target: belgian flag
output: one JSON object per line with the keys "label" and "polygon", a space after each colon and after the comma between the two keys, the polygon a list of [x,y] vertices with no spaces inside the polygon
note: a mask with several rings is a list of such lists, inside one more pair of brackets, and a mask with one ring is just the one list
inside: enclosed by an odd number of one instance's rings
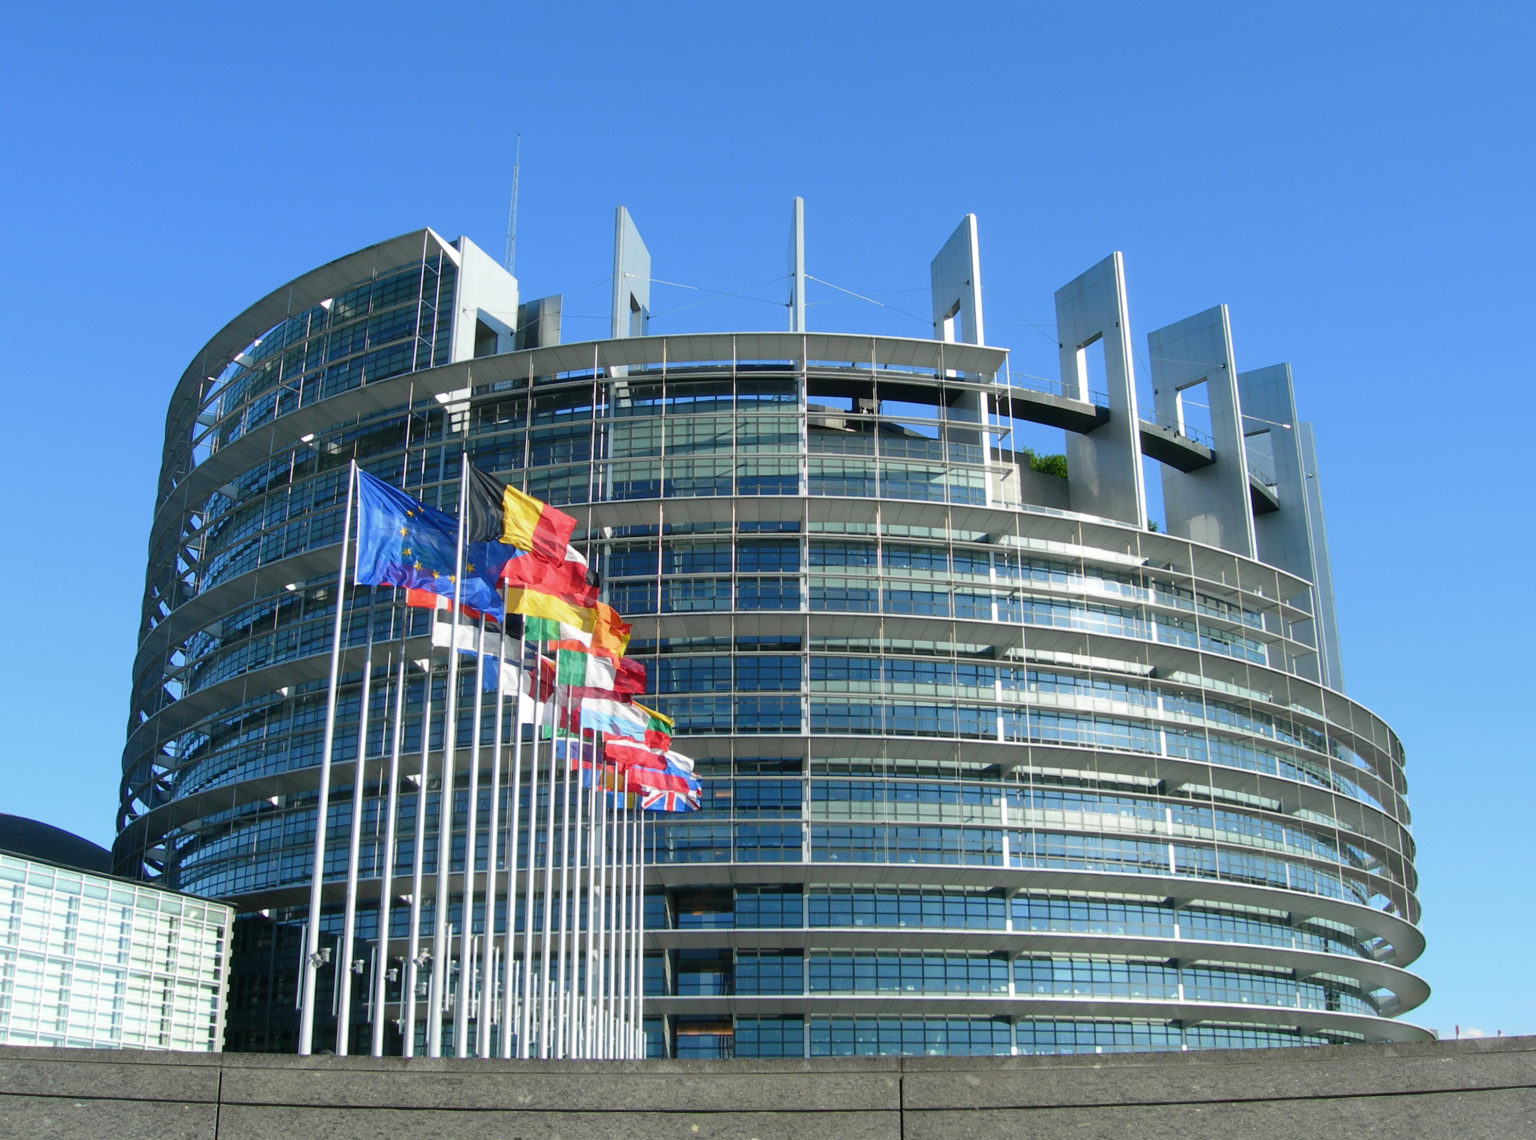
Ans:
{"label": "belgian flag", "polygon": [[570,539],[577,522],[573,517],[486,474],[471,464],[465,518],[466,542],[496,541],[538,554],[557,563],[567,560]]}

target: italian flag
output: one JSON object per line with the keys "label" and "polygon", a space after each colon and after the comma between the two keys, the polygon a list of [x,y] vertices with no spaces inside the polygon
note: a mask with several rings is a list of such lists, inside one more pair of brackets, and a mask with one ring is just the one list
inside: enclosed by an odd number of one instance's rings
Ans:
{"label": "italian flag", "polygon": [[563,686],[600,690],[607,693],[615,688],[616,674],[615,666],[612,661],[598,654],[563,648],[559,648],[556,654],[556,683]]}

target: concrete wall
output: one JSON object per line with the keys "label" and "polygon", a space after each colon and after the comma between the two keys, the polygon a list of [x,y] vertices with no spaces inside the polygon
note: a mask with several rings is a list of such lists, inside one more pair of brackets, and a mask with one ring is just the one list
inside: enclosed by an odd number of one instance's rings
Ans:
{"label": "concrete wall", "polygon": [[517,1138],[623,1136],[627,1140],[719,1138],[965,1140],[1026,1136],[1249,1137],[1305,1136],[1402,1137],[1415,1136],[1506,1137],[1536,1135],[1536,1037],[1417,1044],[1197,1053],[1011,1058],[861,1058],[797,1061],[574,1063],[139,1053],[0,1047],[0,1137],[224,1140],[434,1135]]}

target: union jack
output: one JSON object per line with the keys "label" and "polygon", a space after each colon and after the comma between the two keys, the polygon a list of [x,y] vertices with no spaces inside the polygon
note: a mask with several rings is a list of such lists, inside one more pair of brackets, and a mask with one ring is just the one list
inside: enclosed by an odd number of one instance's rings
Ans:
{"label": "union jack", "polygon": [[697,794],[693,792],[681,792],[663,789],[647,789],[641,798],[641,806],[644,810],[653,811],[678,812],[699,810],[700,802]]}

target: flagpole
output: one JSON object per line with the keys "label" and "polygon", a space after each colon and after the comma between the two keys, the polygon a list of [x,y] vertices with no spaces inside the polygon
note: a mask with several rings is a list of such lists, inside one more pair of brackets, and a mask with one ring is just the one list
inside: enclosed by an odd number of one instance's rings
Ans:
{"label": "flagpole", "polygon": [[401,614],[401,635],[398,645],[399,658],[396,672],[386,814],[386,833],[380,871],[380,889],[378,907],[378,942],[380,963],[375,976],[374,1020],[371,1029],[370,1056],[377,1057],[383,1056],[386,988],[388,971],[393,868],[396,853],[399,773],[403,735],[404,694],[406,675],[405,641],[407,629],[406,615]]}
{"label": "flagpole", "polygon": [[632,1055],[630,1045],[632,1033],[632,1008],[633,938],[635,919],[633,911],[633,891],[635,879],[634,861],[635,857],[634,818],[640,809],[638,798],[634,804],[627,804],[624,825],[625,839],[624,892],[623,905],[625,917],[623,955],[621,966],[623,1001],[621,1009],[621,1032],[617,1053],[619,1059],[630,1059]]}
{"label": "flagpole", "polygon": [[[618,791],[611,800],[608,815],[608,898],[608,952],[604,957],[604,978],[608,988],[608,1003],[604,1021],[602,1051],[605,1060],[612,1060],[618,1055],[613,1050],[614,1035],[613,1024],[619,1004],[619,976],[616,959],[619,952],[619,814],[623,809],[627,791]],[[615,767],[613,773],[614,787],[626,788],[629,780]]]}
{"label": "flagpole", "polygon": [[[583,923],[583,817],[585,798],[581,783],[579,740],[574,758],[571,752],[572,740],[567,735],[564,763],[571,802],[571,837],[572,849],[570,894],[573,920],[569,923],[570,941],[568,953],[571,979],[567,1012],[567,1058],[578,1059],[582,1056],[580,1031],[583,987],[582,983],[581,934]],[[568,733],[571,706],[575,696],[568,696],[565,720]]]}
{"label": "flagpole", "polygon": [[[521,689],[526,651],[526,635],[520,636],[517,662],[519,690],[514,699],[513,732],[513,749],[511,763],[511,787],[506,849],[507,875],[504,928],[506,969],[502,1005],[503,1030],[500,1051],[501,1058],[510,1059],[514,1032],[513,951],[515,931],[517,860],[521,787],[521,756],[522,752]],[[524,1034],[517,1032],[520,1048],[525,1041]]]}
{"label": "flagpole", "polygon": [[618,960],[618,997],[615,1058],[627,1060],[628,1050],[626,1042],[629,1017],[630,945],[630,934],[633,918],[631,913],[632,841],[630,816],[634,806],[626,796],[621,819],[621,868],[619,880],[620,936]]}
{"label": "flagpole", "polygon": [[[619,950],[619,816],[628,797],[628,791],[620,791],[611,800],[608,815],[608,951],[604,965],[604,974],[608,989],[608,1006],[604,1026],[604,1057],[609,1060],[613,1059],[613,1029],[614,1015],[619,1007],[619,975],[617,971],[617,954]],[[614,785],[620,788],[628,787],[628,779],[614,767],[613,773]]]}
{"label": "flagpole", "polygon": [[374,597],[371,591],[365,617],[366,635],[359,710],[357,747],[355,757],[341,953],[337,976],[339,986],[335,1052],[337,1056],[348,1056],[350,1043],[350,1018],[353,986],[352,979],[355,944],[356,903],[360,850],[371,690],[374,631]]}
{"label": "flagpole", "polygon": [[[553,733],[556,727],[552,725],[547,776],[548,796],[548,808],[546,816],[541,956],[541,998],[539,1055],[542,1060],[550,1056],[551,1008],[552,992],[550,974],[552,953],[554,817],[554,807],[556,776],[556,763]],[[552,714],[553,720],[558,720],[558,712]],[[542,672],[542,659],[538,665]]]}
{"label": "flagpole", "polygon": [[592,768],[594,784],[594,797],[592,821],[592,891],[589,971],[592,977],[592,995],[589,1009],[591,1054],[594,1059],[601,1057],[600,1044],[600,1022],[603,991],[601,961],[606,916],[603,906],[605,887],[603,861],[606,857],[602,822],[607,804],[606,792],[603,787],[603,774],[600,765],[594,762]]}
{"label": "flagpole", "polygon": [[[619,943],[619,911],[616,906],[619,893],[619,814],[626,791],[615,791],[608,799],[608,810],[603,823],[608,841],[607,861],[604,865],[608,880],[603,902],[609,928],[604,931],[604,953],[602,957],[602,984],[604,988],[604,1007],[602,1011],[602,1054],[605,1060],[613,1060],[613,1012],[619,998],[619,981],[613,967],[613,957]],[[617,768],[613,768],[613,784],[616,789],[625,787],[625,780]]]}
{"label": "flagpole", "polygon": [[634,906],[634,934],[633,979],[631,990],[631,998],[633,1005],[631,1058],[643,1060],[643,990],[644,968],[643,964],[644,902],[644,849],[643,842],[646,813],[643,804],[636,813],[635,826],[635,857],[633,861],[635,883]]}
{"label": "flagpole", "polygon": [[[584,1055],[586,1059],[594,1059],[596,1055],[594,1034],[595,1022],[595,999],[598,992],[595,950],[595,932],[600,923],[600,910],[596,884],[596,869],[600,846],[597,826],[600,773],[593,763],[587,767],[590,777],[586,806],[588,839],[586,896],[587,900],[587,920],[585,926],[586,985],[584,1007]],[[585,757],[585,740],[580,723],[578,705],[577,722],[579,754]]]}
{"label": "flagpole", "polygon": [[304,968],[301,984],[301,1011],[298,1053],[302,1056],[312,1053],[315,1005],[316,974],[321,961],[319,945],[321,908],[331,767],[331,753],[334,739],[341,650],[341,639],[345,610],[348,551],[353,510],[357,468],[355,460],[349,464],[347,498],[340,544],[340,557],[325,725],[322,742],[320,779],[317,795],[317,814],[313,870],[310,889]]}
{"label": "flagpole", "polygon": [[[561,757],[563,796],[562,820],[563,824],[561,888],[562,902],[562,922],[559,951],[561,956],[561,987],[564,997],[561,1009],[562,1027],[558,1037],[561,1041],[561,1056],[566,1059],[575,1058],[577,1048],[573,1017],[578,1002],[579,970],[574,954],[580,907],[580,804],[572,799],[579,790],[579,775],[573,780],[569,737],[563,735],[558,738],[566,746]],[[572,695],[569,684],[565,692],[562,715],[557,718],[564,731],[568,731]],[[558,684],[558,652],[556,678]]]}
{"label": "flagpole", "polygon": [[624,834],[621,841],[624,845],[624,864],[619,875],[619,926],[621,937],[619,944],[619,1033],[614,1054],[621,1059],[627,1059],[631,1052],[627,1042],[630,1023],[630,932],[634,925],[634,916],[631,912],[631,898],[634,892],[634,820],[630,819],[642,798],[637,796],[632,799],[624,799]]}
{"label": "flagpole", "polygon": [[592,947],[592,1030],[590,1035],[593,1058],[602,1058],[602,1018],[606,992],[604,964],[607,924],[607,872],[608,844],[604,823],[609,796],[606,786],[606,773],[598,760],[600,745],[594,742],[592,773],[597,805],[594,815],[592,864],[594,884],[593,899],[590,909],[592,930],[591,937]]}
{"label": "flagpole", "polygon": [[[502,674],[507,626],[503,624],[495,655],[496,692],[492,748],[490,801],[487,831],[486,887],[482,919],[484,937],[481,968],[481,989],[478,1015],[477,1056],[484,1059],[492,1056],[490,1028],[496,1005],[493,983],[495,942],[494,935],[497,897],[500,812],[502,789],[504,690]],[[501,985],[506,985],[504,967]],[[502,1034],[508,1033],[503,1019]],[[509,965],[511,957],[507,955],[505,965]],[[510,929],[506,941],[510,946]]]}
{"label": "flagpole", "polygon": [[591,1002],[594,993],[593,944],[593,931],[598,921],[598,894],[592,889],[597,885],[593,875],[598,857],[598,832],[594,826],[596,819],[596,790],[585,766],[586,747],[581,728],[581,702],[577,701],[573,713],[576,724],[576,751],[583,765],[581,808],[582,812],[581,831],[586,863],[578,862],[578,870],[583,870],[586,882],[582,884],[582,893],[587,904],[581,930],[582,989],[581,1024],[582,1060],[594,1059],[591,1044]]}
{"label": "flagpole", "polygon": [[[420,764],[417,778],[408,953],[405,969],[405,983],[402,993],[404,1016],[402,1055],[406,1057],[414,1057],[418,977],[422,963],[420,941],[426,834],[425,829],[430,748],[433,678],[432,649],[429,637],[428,654],[425,664]],[[430,619],[436,621],[435,610]]]}
{"label": "flagpole", "polygon": [[629,892],[629,814],[632,805],[627,795],[620,810],[618,833],[619,865],[616,898],[618,913],[615,964],[615,1034],[612,1055],[615,1059],[623,1059],[627,1056],[624,1044],[624,1027],[627,1021],[628,989],[628,938],[629,916],[628,912]]}
{"label": "flagpole", "polygon": [[[570,888],[571,824],[571,794],[570,763],[562,763],[562,822],[560,887],[561,909],[561,922],[558,951],[559,955],[558,986],[561,996],[558,1009],[559,1022],[556,1034],[557,1052],[562,1059],[569,1057],[570,1042],[569,1026],[572,978],[568,975],[570,940],[567,935],[573,923]],[[551,746],[556,753],[554,743],[559,737],[558,715]],[[566,700],[568,706],[570,695],[567,685]],[[559,707],[558,689],[555,706]]]}
{"label": "flagpole", "polygon": [[[427,1026],[427,1057],[441,1057],[443,1012],[447,1001],[447,956],[450,948],[447,927],[451,890],[452,829],[456,778],[456,741],[458,710],[458,662],[457,639],[458,619],[461,607],[465,536],[464,519],[468,480],[468,452],[461,454],[461,464],[451,619],[453,634],[450,643],[447,702],[439,799],[439,817],[437,889],[434,907],[433,955]],[[458,997],[462,999],[465,980],[462,967]]]}
{"label": "flagpole", "polygon": [[[584,842],[586,795],[582,785],[579,742],[579,737],[576,741],[575,768],[571,775],[573,806],[573,833],[572,888],[574,921],[571,926],[570,960],[572,977],[571,998],[568,1014],[568,1056],[576,1060],[584,1057],[583,1029],[585,1003],[583,930],[587,920],[583,918],[586,900],[584,896],[585,877],[583,860],[588,845]],[[572,742],[568,736],[566,762],[569,770],[573,760],[569,750]]]}
{"label": "flagpole", "polygon": [[533,709],[528,771],[529,801],[526,853],[524,872],[525,889],[522,982],[522,1002],[519,1017],[519,1058],[528,1059],[531,1055],[533,988],[533,952],[534,892],[536,853],[536,829],[538,814],[538,740],[543,702],[539,701],[541,665],[539,661],[538,644],[536,639],[530,693]]}
{"label": "flagpole", "polygon": [[482,614],[479,620],[476,647],[476,673],[473,704],[465,843],[465,862],[461,910],[463,916],[461,936],[459,993],[454,1010],[455,1054],[460,1059],[468,1056],[467,1038],[475,958],[472,952],[473,917],[475,904],[476,847],[478,838],[479,766],[484,700],[483,672],[484,668],[486,617]]}
{"label": "flagpole", "polygon": [[[580,737],[578,720],[574,761],[570,751],[572,740],[566,736],[567,751],[566,766],[573,798],[573,842],[572,877],[573,918],[570,929],[571,935],[570,955],[572,979],[571,1000],[568,1012],[568,1056],[575,1058],[583,1056],[581,1029],[584,1022],[584,991],[582,964],[583,957],[582,932],[587,920],[583,918],[583,858],[587,845],[584,841],[584,817],[587,799],[582,786],[580,760]],[[571,718],[580,703],[573,690],[568,690],[566,717],[567,733]]]}

